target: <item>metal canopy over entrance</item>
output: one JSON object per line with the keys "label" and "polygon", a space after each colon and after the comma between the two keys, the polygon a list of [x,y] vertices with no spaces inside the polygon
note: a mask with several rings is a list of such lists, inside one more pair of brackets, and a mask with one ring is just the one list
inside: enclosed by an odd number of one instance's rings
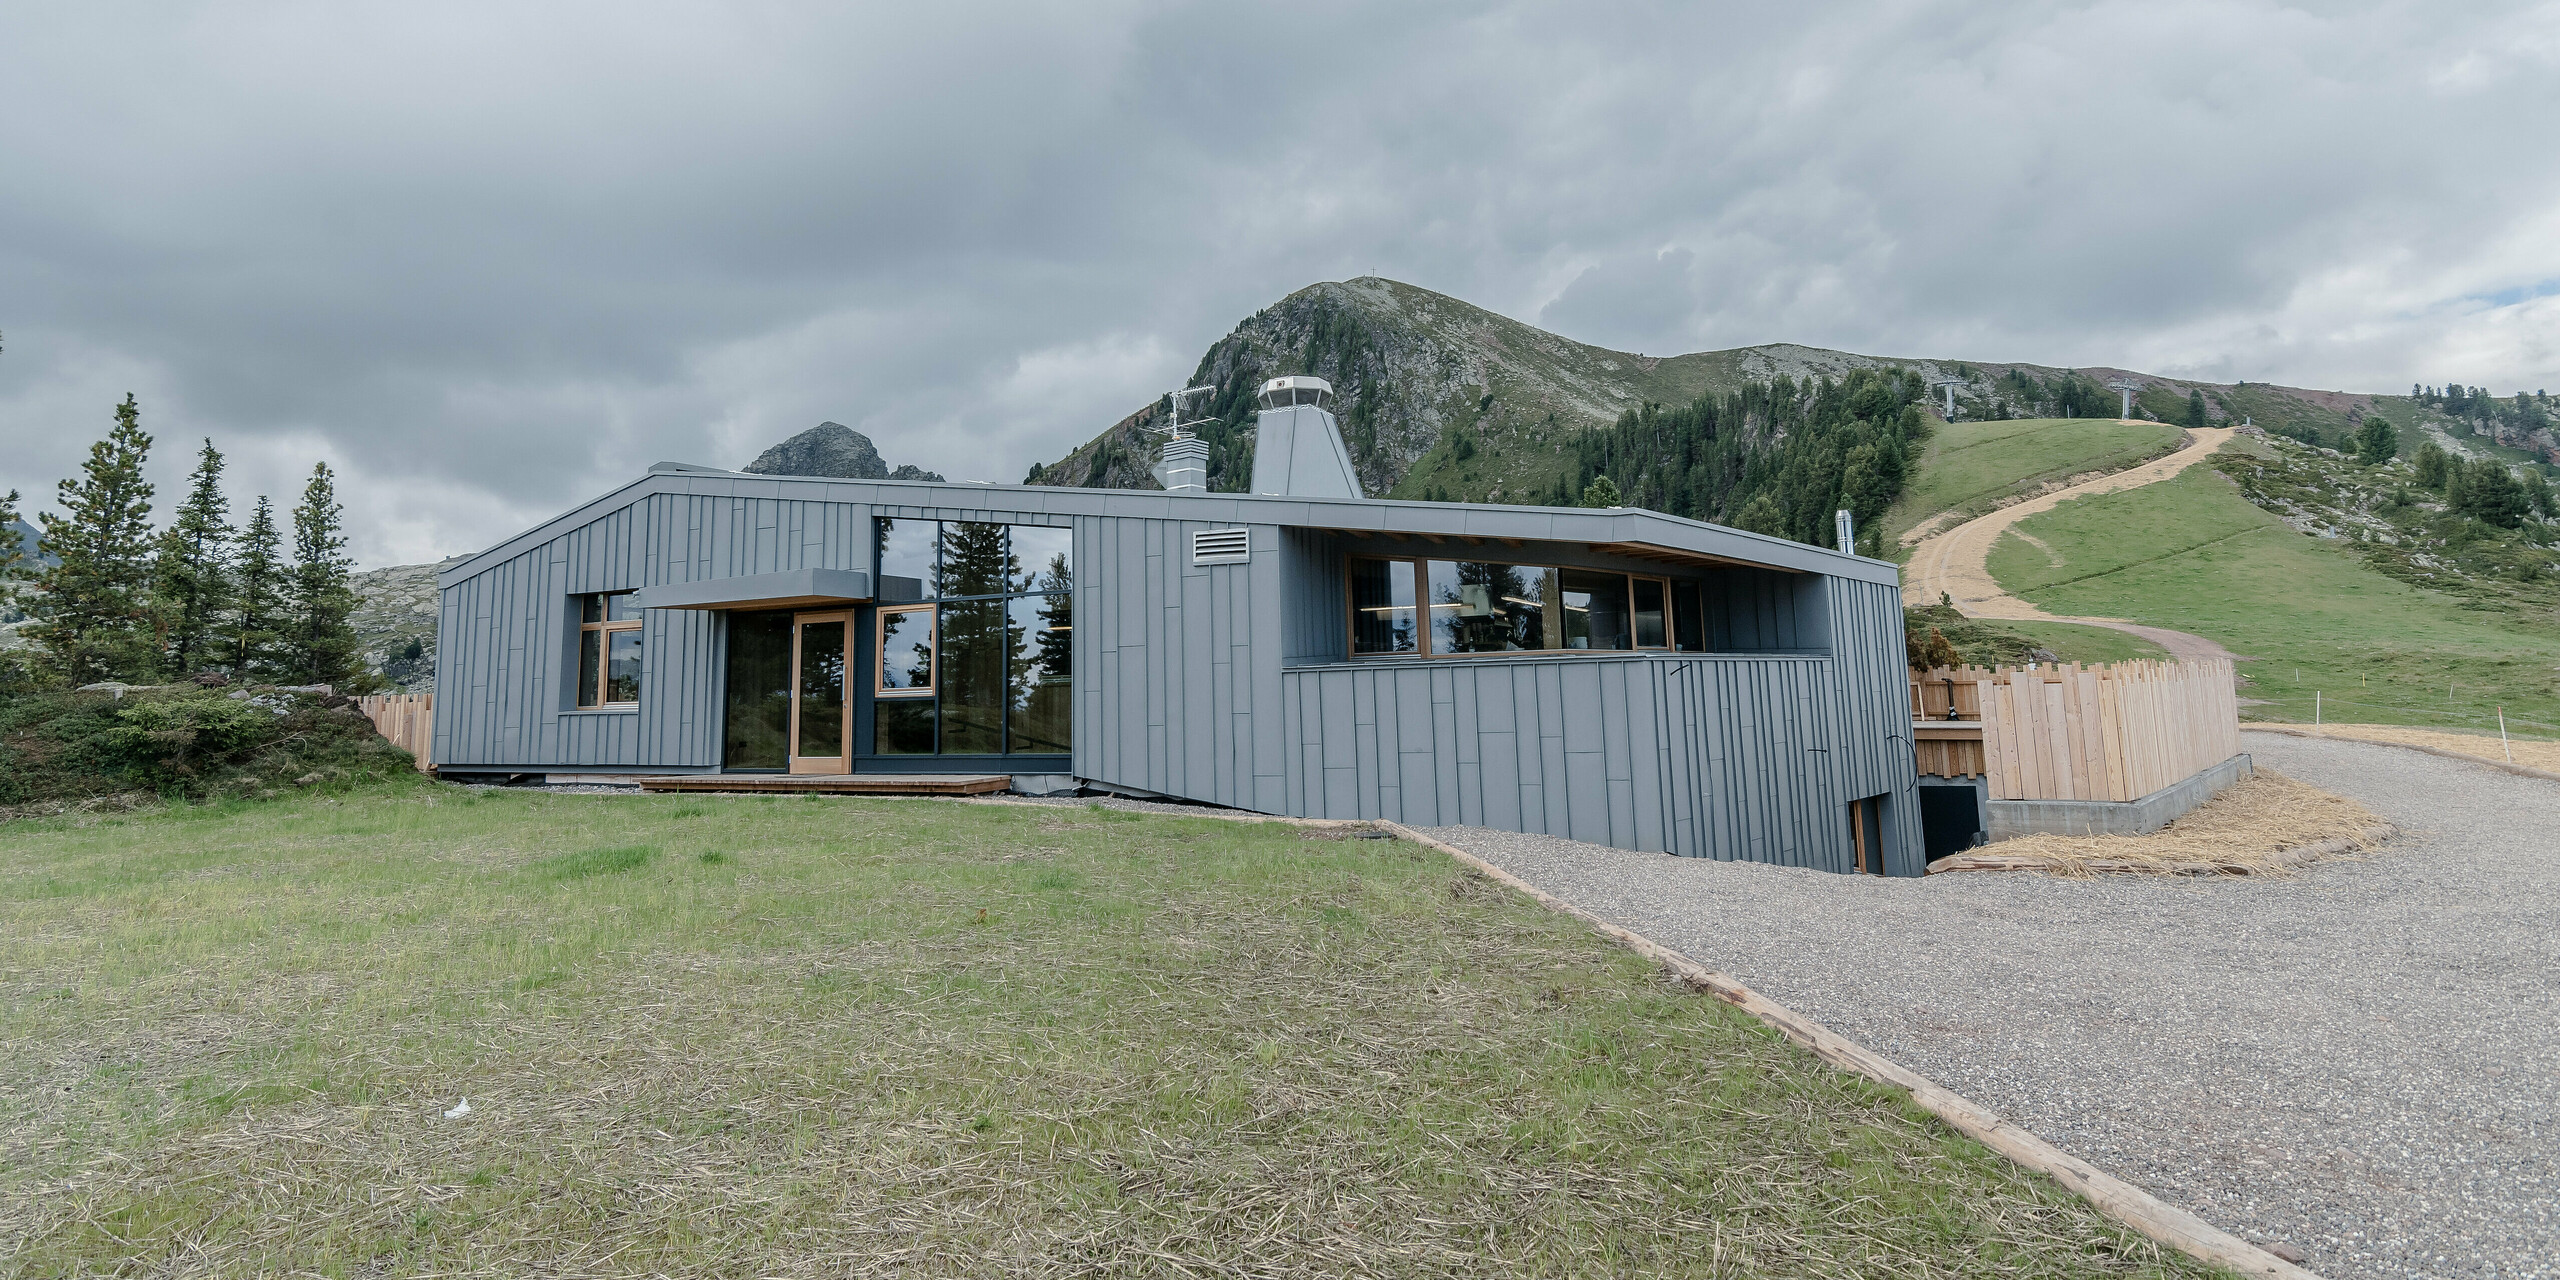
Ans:
{"label": "metal canopy over entrance", "polygon": [[806,568],[797,570],[648,587],[637,592],[639,607],[708,610],[761,610],[869,603],[875,596],[873,575],[861,570]]}

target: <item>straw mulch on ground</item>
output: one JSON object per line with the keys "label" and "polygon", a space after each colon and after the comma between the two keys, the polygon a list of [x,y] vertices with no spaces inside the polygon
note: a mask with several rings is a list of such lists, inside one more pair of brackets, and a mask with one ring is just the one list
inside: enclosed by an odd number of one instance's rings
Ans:
{"label": "straw mulch on ground", "polygon": [[2304,734],[2393,744],[2417,746],[2560,774],[2560,742],[2511,737],[2503,745],[2497,736],[2393,725],[2331,723],[2320,725],[2251,726]]}
{"label": "straw mulch on ground", "polygon": [[1930,873],[1981,870],[2033,870],[2084,879],[2099,873],[2190,875],[2282,875],[2317,860],[2367,849],[2397,833],[2388,822],[2356,802],[2262,768],[2254,776],[2150,835],[2140,837],[2039,835],[2014,838],[1931,864]]}

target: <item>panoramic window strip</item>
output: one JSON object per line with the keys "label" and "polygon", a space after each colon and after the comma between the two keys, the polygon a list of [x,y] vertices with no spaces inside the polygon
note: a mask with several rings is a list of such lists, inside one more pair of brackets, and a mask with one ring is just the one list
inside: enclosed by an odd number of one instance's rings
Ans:
{"label": "panoramic window strip", "polygon": [[642,647],[642,623],[635,596],[630,592],[589,594],[580,597],[580,616],[578,706],[582,708],[636,706],[639,700]]}
{"label": "panoramic window strip", "polygon": [[1352,556],[1349,562],[1350,653],[1355,657],[1472,655],[1556,651],[1700,649],[1703,615],[1697,584],[1620,571],[1492,562]]}
{"label": "panoramic window strip", "polygon": [[1061,755],[1070,751],[1072,710],[1072,530],[1058,527],[882,518],[875,525],[876,571],[882,580],[910,579],[928,604],[881,607],[876,614],[871,755]]}

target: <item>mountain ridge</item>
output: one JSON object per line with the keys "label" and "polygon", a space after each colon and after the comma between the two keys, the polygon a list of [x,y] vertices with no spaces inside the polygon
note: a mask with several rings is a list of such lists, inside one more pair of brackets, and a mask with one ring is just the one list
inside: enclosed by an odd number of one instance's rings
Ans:
{"label": "mountain ridge", "polygon": [[[1841,379],[1854,370],[1910,370],[1929,380],[1959,377],[1958,417],[2045,416],[2032,409],[2075,396],[2068,416],[2115,417],[2117,395],[2098,386],[2120,376],[2142,383],[2135,402],[2143,415],[2167,421],[2185,416],[2190,393],[2204,394],[2209,422],[2246,419],[2313,443],[2331,444],[2376,408],[2377,394],[2181,379],[2109,367],[1865,355],[1786,342],[1668,356],[1623,352],[1586,344],[1416,286],[1376,277],[1308,285],[1247,318],[1203,353],[1189,385],[1214,386],[1200,435],[1210,443],[1212,488],[1239,490],[1250,476],[1252,394],[1264,378],[1302,372],[1334,382],[1346,441],[1363,484],[1375,495],[1413,497],[1442,492],[1464,500],[1521,501],[1549,492],[1568,466],[1573,438],[1647,405],[1676,406],[1782,377],[1801,383]],[[1157,400],[1126,416],[1055,462],[1035,466],[1025,482],[1080,487],[1154,488],[1148,472],[1163,403]]]}

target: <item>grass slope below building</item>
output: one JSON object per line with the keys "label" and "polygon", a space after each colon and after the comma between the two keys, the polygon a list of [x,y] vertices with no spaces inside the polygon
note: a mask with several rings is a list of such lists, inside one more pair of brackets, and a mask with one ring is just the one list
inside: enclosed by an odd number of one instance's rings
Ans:
{"label": "grass slope below building", "polygon": [[1829,1068],[1731,1009],[1667,982],[1645,961],[1418,846],[1250,824],[1084,808],[785,798],[600,798],[447,789],[36,826],[0,844],[0,1039],[0,1210],[13,1260],[30,1273],[510,1273],[812,1275],[918,1267],[936,1274],[1560,1275],[1564,1274],[2202,1276],[2206,1270],[2114,1227],[2073,1196],[1949,1132],[1903,1097]]}
{"label": "grass slope below building", "polygon": [[2262,703],[2247,710],[2258,718],[2310,720],[2317,691],[2332,718],[2471,728],[2493,723],[2496,710],[2539,724],[2560,724],[2560,635],[2388,577],[2362,565],[2346,545],[2305,536],[2245,499],[2227,475],[2200,465],[2165,483],[2070,502],[2024,521],[1992,550],[1988,567],[2001,586],[2053,612],[2118,617],[2205,635],[2246,656],[2244,696]]}

